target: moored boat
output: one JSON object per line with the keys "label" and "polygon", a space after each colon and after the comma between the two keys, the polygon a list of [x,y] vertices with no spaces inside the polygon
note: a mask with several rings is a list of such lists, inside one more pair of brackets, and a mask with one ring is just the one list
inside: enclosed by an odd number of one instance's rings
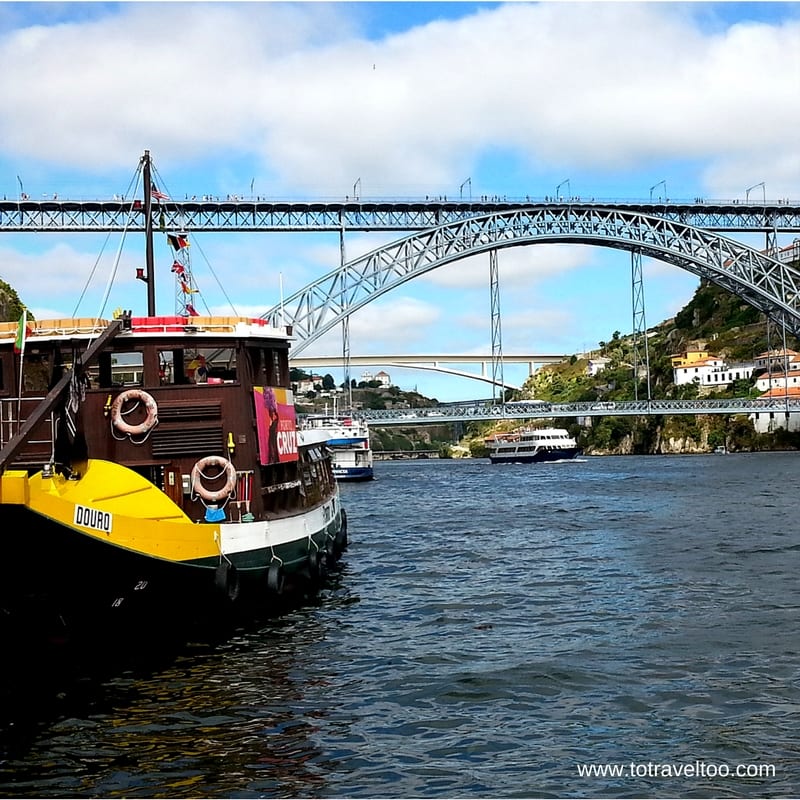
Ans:
{"label": "moored boat", "polygon": [[370,443],[370,434],[367,422],[348,416],[329,416],[325,414],[312,414],[304,417],[301,424],[301,429],[304,433],[312,431],[317,432],[327,437],[326,443],[331,453],[333,473],[338,481],[365,481],[374,479],[373,455]]}
{"label": "moored boat", "polygon": [[527,428],[509,433],[498,434],[486,438],[485,443],[489,450],[490,463],[531,463],[548,462],[574,459],[582,453],[576,441],[564,428]]}
{"label": "moored boat", "polygon": [[[46,615],[68,629],[104,618],[121,621],[134,616],[157,623],[164,617],[188,613],[196,619],[253,603],[267,607],[282,595],[316,585],[347,545],[347,524],[324,435],[298,430],[287,362],[291,338],[287,328],[247,317],[202,317],[193,312],[157,317],[152,284],[148,284],[148,314],[137,317],[126,311],[114,319],[23,320],[0,325],[0,523],[4,532],[5,576],[0,585],[0,605],[6,621]],[[141,206],[152,238],[148,154],[144,154],[145,201]],[[155,273],[148,257],[147,275]]]}

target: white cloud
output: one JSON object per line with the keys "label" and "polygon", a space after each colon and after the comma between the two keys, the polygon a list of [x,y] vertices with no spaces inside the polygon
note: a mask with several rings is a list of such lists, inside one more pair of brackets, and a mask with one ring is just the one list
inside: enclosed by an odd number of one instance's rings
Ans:
{"label": "white cloud", "polygon": [[[391,300],[382,299],[374,301],[351,315],[349,327],[351,351],[365,353],[409,353],[418,347],[422,353],[429,347],[431,327],[438,323],[442,316],[442,310],[435,305],[412,297],[392,296]],[[341,327],[337,327],[308,347],[302,355],[340,355],[342,351]]]}
{"label": "white cloud", "polygon": [[[586,266],[592,259],[592,250],[583,246],[538,244],[539,245],[507,247],[497,253],[498,274],[502,292],[521,286],[529,286],[546,278],[551,278]],[[485,288],[488,296],[489,280],[489,254],[485,253],[459,260],[433,270],[420,280],[435,286],[451,288]]]}
{"label": "white cloud", "polygon": [[[344,198],[358,185],[362,197],[456,194],[469,174],[471,197],[548,180],[547,194],[568,174],[576,193],[599,178],[647,187],[663,176],[673,196],[677,184],[709,197],[744,197],[745,189],[764,182],[766,198],[796,196],[800,173],[796,134],[800,126],[800,22],[709,24],[704,3],[550,3],[497,5],[370,39],[359,4],[285,3],[146,3],[58,6],[58,16],[27,28],[12,27],[29,6],[5,15],[0,48],[0,180],[13,196],[20,172],[28,185],[61,192],[60,180],[111,196],[145,147],[155,154],[174,193],[238,192],[253,181],[258,194]],[[498,253],[505,347],[568,352],[631,327],[629,255],[590,247],[542,245],[505,248]],[[354,313],[350,327],[352,352],[467,351],[490,347],[488,254],[435,269]],[[198,237],[193,253],[194,271],[215,312],[230,313],[201,257],[200,244],[238,313],[260,315],[279,300],[281,281],[286,297],[340,265],[338,233]],[[40,303],[46,316],[70,314],[96,257],[84,238],[62,244],[11,237],[0,251],[3,275],[28,303]],[[686,303],[694,277],[649,260],[645,272],[649,322]],[[127,250],[108,309],[139,304],[142,288],[132,274],[143,259]],[[346,231],[346,258],[351,261],[402,234]],[[80,313],[95,314],[107,274],[103,271]],[[334,330],[310,349],[341,352],[340,333]],[[171,276],[165,276],[158,298],[170,305]]]}
{"label": "white cloud", "polygon": [[356,32],[357,18],[347,4],[143,4],[113,5],[111,13],[93,19],[11,31],[0,43],[0,128],[6,152],[97,170],[126,163],[146,145],[164,157],[185,161],[225,153],[259,154],[262,172],[297,192],[346,194],[360,178],[363,194],[400,193],[406,188],[457,186],[480,157],[497,150],[515,151],[523,164],[595,171],[628,170],[658,159],[702,159],[707,180],[722,180],[719,190],[739,187],[746,171],[769,177],[774,186],[796,186],[799,175],[794,132],[800,127],[800,104],[794,103],[800,74],[800,23],[743,23],[707,33],[680,3],[513,3],[483,10],[454,21],[438,21],[373,41]]}

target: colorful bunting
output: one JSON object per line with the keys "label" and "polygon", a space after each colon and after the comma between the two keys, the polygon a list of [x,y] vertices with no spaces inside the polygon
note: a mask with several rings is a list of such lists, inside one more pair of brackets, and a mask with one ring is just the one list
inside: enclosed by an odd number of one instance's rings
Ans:
{"label": "colorful bunting", "polygon": [[176,252],[189,246],[188,238],[183,235],[178,235],[168,234],[167,237],[170,244]]}

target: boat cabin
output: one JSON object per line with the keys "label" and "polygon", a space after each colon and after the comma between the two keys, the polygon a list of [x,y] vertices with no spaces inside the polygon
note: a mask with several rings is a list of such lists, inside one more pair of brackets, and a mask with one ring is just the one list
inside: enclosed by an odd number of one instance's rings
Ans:
{"label": "boat cabin", "polygon": [[[289,337],[260,319],[218,317],[125,317],[120,330],[86,364],[81,364],[90,345],[107,327],[107,321],[78,320],[30,321],[22,354],[15,353],[16,323],[0,325],[0,447],[5,447],[70,367],[79,366],[66,398],[41,420],[8,465],[33,471],[51,467],[65,474],[81,473],[81,462],[88,458],[110,460],[133,469],[161,489],[191,518],[199,520],[234,496],[226,513],[229,521],[267,518],[300,506],[313,506],[335,481],[321,445],[300,450],[288,366]],[[60,416],[67,416],[67,425],[57,425]]]}

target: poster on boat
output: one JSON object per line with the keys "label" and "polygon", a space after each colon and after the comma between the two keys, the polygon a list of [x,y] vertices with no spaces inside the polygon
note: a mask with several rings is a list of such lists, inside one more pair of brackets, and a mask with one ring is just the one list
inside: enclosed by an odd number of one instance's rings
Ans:
{"label": "poster on boat", "polygon": [[254,394],[259,450],[259,460],[262,465],[294,461],[298,460],[297,430],[295,409],[292,390],[275,387],[254,387]]}

